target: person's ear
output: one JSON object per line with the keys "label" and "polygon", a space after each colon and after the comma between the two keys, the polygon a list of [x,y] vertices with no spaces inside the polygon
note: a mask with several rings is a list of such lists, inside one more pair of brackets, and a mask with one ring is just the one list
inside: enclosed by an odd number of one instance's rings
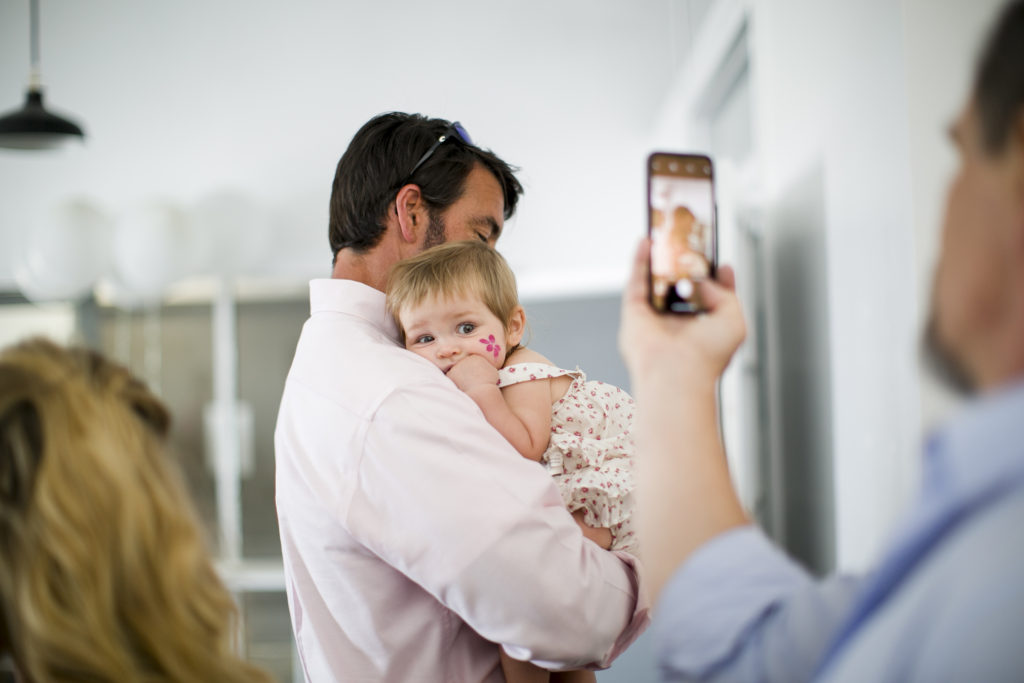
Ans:
{"label": "person's ear", "polygon": [[525,310],[521,305],[517,305],[511,314],[508,326],[506,345],[511,348],[519,344],[522,339],[525,332],[526,321]]}
{"label": "person's ear", "polygon": [[426,228],[427,222],[426,206],[419,186],[414,184],[407,184],[398,191],[395,201],[395,210],[402,241],[410,243],[418,243],[423,232]]}

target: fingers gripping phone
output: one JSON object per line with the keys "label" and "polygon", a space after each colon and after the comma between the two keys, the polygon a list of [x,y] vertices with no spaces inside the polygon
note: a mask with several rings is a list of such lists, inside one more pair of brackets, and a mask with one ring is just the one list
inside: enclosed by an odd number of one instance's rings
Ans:
{"label": "fingers gripping phone", "polygon": [[709,157],[703,155],[654,152],[648,158],[647,168],[648,186],[648,235],[651,239],[650,276],[650,303],[658,312],[690,314],[704,310],[696,283],[703,279],[714,277],[717,264],[717,234],[713,166]]}

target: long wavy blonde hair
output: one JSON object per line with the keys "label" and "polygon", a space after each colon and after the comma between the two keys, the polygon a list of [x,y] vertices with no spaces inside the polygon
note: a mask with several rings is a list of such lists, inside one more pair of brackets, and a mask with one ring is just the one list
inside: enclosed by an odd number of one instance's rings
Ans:
{"label": "long wavy blonde hair", "polygon": [[163,448],[170,420],[164,405],[125,369],[86,349],[67,349],[38,338],[0,351],[0,650],[9,649],[20,672],[32,683],[59,681],[268,681],[269,676],[233,653],[239,616],[231,596],[217,575],[178,470]]}

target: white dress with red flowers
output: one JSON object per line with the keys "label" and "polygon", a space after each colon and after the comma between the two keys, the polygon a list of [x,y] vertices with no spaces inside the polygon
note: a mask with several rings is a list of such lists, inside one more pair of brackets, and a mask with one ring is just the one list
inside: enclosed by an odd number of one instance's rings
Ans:
{"label": "white dress with red flowers", "polygon": [[621,388],[598,381],[588,381],[579,367],[572,371],[541,363],[520,363],[498,370],[499,388],[530,380],[570,376],[574,380],[563,397],[553,403],[550,441],[541,461],[558,485],[567,508],[572,512],[584,510],[584,520],[589,526],[610,528],[613,537],[612,549],[635,553],[637,542],[632,523],[634,508],[634,483],[633,461],[635,445],[631,434],[634,400]]}

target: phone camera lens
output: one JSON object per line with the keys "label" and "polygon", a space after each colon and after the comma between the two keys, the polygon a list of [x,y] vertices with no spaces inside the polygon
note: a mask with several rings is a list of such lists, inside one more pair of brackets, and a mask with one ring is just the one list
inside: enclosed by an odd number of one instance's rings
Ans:
{"label": "phone camera lens", "polygon": [[707,165],[706,164],[703,168],[703,170],[706,175],[710,173],[710,167]]}
{"label": "phone camera lens", "polygon": [[668,165],[671,171],[675,171],[678,169],[678,165],[676,162],[672,162]]}
{"label": "phone camera lens", "polygon": [[691,162],[691,164],[687,164],[687,171],[692,173],[694,170],[694,166]]}

